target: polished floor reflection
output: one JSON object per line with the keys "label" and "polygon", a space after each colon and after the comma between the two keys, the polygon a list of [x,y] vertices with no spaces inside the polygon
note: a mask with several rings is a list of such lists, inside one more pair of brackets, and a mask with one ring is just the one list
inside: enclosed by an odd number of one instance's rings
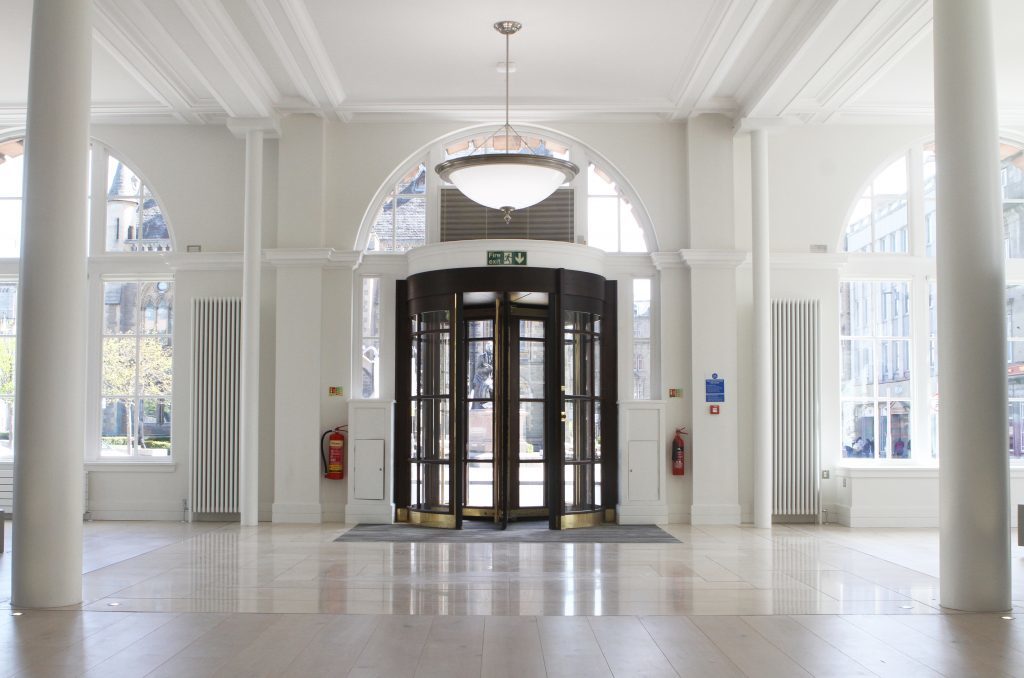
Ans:
{"label": "polished floor reflection", "polygon": [[1024,548],[1013,547],[1015,616],[948,614],[938,607],[936,530],[854,530],[838,527],[776,527],[770,532],[748,528],[669,526],[680,544],[460,544],[334,543],[347,526],[259,526],[106,522],[86,524],[85,603],[75,610],[15,613],[10,608],[10,553],[0,558],[0,676],[27,675],[353,675],[536,676],[607,675],[1024,675]]}

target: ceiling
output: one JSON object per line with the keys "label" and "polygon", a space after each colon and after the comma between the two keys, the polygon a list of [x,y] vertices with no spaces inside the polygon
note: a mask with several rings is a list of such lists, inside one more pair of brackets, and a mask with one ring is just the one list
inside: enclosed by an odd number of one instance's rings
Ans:
{"label": "ceiling", "polygon": [[[94,0],[93,113],[96,122],[152,122],[221,123],[227,118],[275,117],[301,112],[345,120],[401,120],[437,118],[490,122],[502,116],[504,41],[490,26],[507,17],[524,23],[524,29],[511,39],[511,98],[514,120],[593,119],[681,119],[705,112],[721,112],[739,119],[774,119],[795,122],[919,122],[931,120],[931,1],[919,0],[518,0],[513,7],[488,0],[436,0],[432,2],[386,2],[366,0]],[[32,0],[4,0],[4,39],[0,44],[0,124],[17,125],[24,122]],[[994,0],[1001,117],[1004,124],[1024,124],[1024,39],[1024,1]]]}

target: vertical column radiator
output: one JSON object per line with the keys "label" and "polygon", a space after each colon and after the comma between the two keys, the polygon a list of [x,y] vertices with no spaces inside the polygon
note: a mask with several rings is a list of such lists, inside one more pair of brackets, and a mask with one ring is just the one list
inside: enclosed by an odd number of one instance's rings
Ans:
{"label": "vertical column radiator", "polygon": [[776,300],[771,303],[773,372],[773,514],[780,517],[805,518],[815,521],[820,514],[819,473],[819,301]]}
{"label": "vertical column radiator", "polygon": [[241,299],[194,299],[192,303],[191,444],[190,467],[190,505],[193,513],[234,513],[239,511],[239,421],[241,317]]}

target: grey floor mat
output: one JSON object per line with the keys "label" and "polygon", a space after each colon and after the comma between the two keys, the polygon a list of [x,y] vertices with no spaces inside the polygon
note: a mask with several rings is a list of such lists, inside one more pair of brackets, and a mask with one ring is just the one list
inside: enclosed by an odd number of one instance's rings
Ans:
{"label": "grey floor mat", "polygon": [[335,542],[426,542],[451,543],[681,543],[677,539],[655,525],[619,525],[613,524],[569,530],[549,530],[546,521],[527,521],[510,523],[506,530],[496,529],[493,524],[466,520],[462,530],[441,529],[404,524],[384,525],[360,524],[338,537]]}

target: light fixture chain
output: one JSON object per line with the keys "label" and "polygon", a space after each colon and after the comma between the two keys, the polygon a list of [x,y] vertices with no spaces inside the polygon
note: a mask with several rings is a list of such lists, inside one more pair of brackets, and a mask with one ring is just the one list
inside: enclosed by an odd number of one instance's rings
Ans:
{"label": "light fixture chain", "polygon": [[509,112],[510,90],[509,79],[510,81],[510,48],[509,46],[511,33],[506,33],[506,57],[505,61],[506,87],[506,103],[505,108],[506,118],[505,125],[506,147],[506,154],[510,154],[510,141],[509,136],[510,116]]}

